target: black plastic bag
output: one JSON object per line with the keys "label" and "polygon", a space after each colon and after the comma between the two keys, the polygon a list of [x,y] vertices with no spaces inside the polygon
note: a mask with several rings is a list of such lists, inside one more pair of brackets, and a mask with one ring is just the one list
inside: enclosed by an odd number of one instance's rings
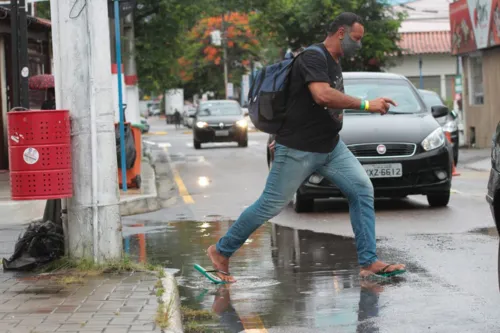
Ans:
{"label": "black plastic bag", "polygon": [[[134,166],[137,152],[136,152],[134,136],[133,137],[132,129],[130,124],[125,124],[124,126],[125,140],[124,138],[125,143],[126,165],[126,170],[130,169]],[[118,168],[121,169],[121,156],[120,133],[120,129],[118,125],[115,129],[115,134],[117,154],[117,158]]]}
{"label": "black plastic bag", "polygon": [[9,259],[3,259],[3,266],[4,270],[31,270],[48,263],[63,256],[64,254],[64,238],[62,226],[51,221],[35,222],[29,225],[23,234],[16,243],[14,253]]}

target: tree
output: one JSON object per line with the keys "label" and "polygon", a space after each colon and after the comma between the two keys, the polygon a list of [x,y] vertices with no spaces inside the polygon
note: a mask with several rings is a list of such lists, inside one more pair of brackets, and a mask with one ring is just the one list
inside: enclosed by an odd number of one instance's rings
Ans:
{"label": "tree", "polygon": [[[193,41],[188,38],[187,33],[203,18],[214,16],[219,16],[230,11],[238,11],[247,12],[253,9],[263,7],[267,0],[166,0],[137,0],[137,8],[135,14],[136,56],[140,89],[152,93],[161,93],[166,89],[180,87],[184,82],[180,77],[181,65],[177,60],[193,47],[187,43]],[[193,84],[186,88],[193,90]]]}
{"label": "tree", "polygon": [[[185,88],[185,94],[189,96],[198,93],[213,91],[219,99],[224,96],[223,61],[223,53],[222,46],[212,45],[211,32],[222,30],[222,16],[202,18],[198,23],[189,33],[185,42],[186,47],[184,56],[179,58],[178,63],[182,69],[178,72]],[[225,16],[225,26],[227,33],[228,63],[228,81],[233,83],[235,87],[239,87],[242,75],[247,72],[252,61],[258,60],[260,56],[260,43],[250,28],[249,15],[243,13],[233,12]]]}
{"label": "tree", "polygon": [[201,15],[200,2],[195,0],[138,0],[136,11],[134,15],[136,46],[136,59],[140,90],[152,93],[163,93],[166,89],[179,87],[181,83],[179,75],[179,66],[177,60],[185,51],[186,46],[183,42],[183,34],[190,29]]}
{"label": "tree", "polygon": [[336,1],[314,0],[305,1],[301,0],[269,0],[266,8],[257,14],[251,24],[258,28],[259,35],[268,35],[274,43],[284,49],[289,48],[295,50],[321,41],[325,38],[328,25],[336,16],[343,12],[355,12],[364,20],[365,32],[362,49],[358,55],[352,59],[342,59],[342,66],[345,71],[380,71],[387,63],[391,55],[400,54],[401,51],[397,44],[399,40],[398,30],[403,19],[403,14],[395,14],[387,3],[375,0],[342,0]]}
{"label": "tree", "polygon": [[45,1],[47,2],[41,2],[35,3],[35,16],[41,18],[47,19],[50,20],[50,1]]}

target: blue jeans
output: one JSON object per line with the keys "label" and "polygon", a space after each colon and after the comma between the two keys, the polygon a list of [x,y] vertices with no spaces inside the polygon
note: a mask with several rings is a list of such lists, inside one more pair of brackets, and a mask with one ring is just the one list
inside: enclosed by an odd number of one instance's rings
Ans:
{"label": "blue jeans", "polygon": [[229,258],[239,249],[255,230],[267,221],[278,215],[287,204],[292,200],[295,193],[300,186],[312,173],[317,172],[337,186],[348,199],[351,222],[355,237],[359,264],[363,267],[368,266],[377,261],[376,248],[374,203],[374,192],[372,184],[363,167],[341,139],[331,153],[314,153],[295,150],[282,145],[276,144],[274,161],[264,190],[259,199],[245,210],[216,245],[218,252]]}

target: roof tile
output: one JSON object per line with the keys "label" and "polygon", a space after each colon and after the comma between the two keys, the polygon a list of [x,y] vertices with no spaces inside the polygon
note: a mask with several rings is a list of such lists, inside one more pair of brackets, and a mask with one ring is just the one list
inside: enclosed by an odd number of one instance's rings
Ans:
{"label": "roof tile", "polygon": [[449,31],[435,31],[431,32],[415,32],[401,33],[401,38],[398,44],[404,54],[436,54],[451,53],[451,39]]}

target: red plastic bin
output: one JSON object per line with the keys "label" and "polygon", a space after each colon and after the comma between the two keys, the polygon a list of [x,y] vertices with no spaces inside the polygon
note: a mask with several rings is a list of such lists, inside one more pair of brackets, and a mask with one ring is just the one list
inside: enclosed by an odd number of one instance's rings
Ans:
{"label": "red plastic bin", "polygon": [[71,136],[70,116],[68,110],[31,110],[29,111],[12,111],[7,114],[8,122],[9,165],[10,173],[11,196],[12,200],[41,200],[72,197]]}

